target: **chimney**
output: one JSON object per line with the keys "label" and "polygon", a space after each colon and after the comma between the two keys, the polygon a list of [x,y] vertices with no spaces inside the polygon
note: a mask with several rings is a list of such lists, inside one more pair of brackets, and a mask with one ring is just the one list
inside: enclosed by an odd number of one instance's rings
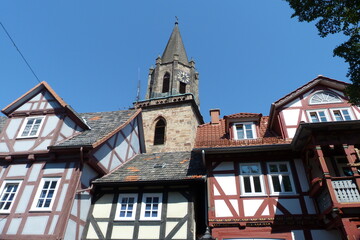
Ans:
{"label": "chimney", "polygon": [[212,124],[219,124],[220,120],[220,109],[210,109],[211,123]]}

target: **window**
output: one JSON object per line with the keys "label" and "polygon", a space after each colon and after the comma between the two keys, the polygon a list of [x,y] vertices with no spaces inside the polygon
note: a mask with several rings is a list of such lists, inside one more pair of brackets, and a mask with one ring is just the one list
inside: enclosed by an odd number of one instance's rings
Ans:
{"label": "window", "polygon": [[271,192],[273,194],[290,194],[295,192],[294,186],[289,165],[287,162],[280,162],[276,163],[268,163],[268,175]]}
{"label": "window", "polygon": [[11,207],[14,201],[21,183],[21,181],[17,180],[5,180],[0,190],[1,195],[0,196],[0,212],[3,213],[9,213],[11,209]]}
{"label": "window", "polygon": [[162,197],[162,193],[144,193],[143,196],[142,202],[141,215],[140,219],[143,220],[160,220],[161,218]]}
{"label": "window", "polygon": [[240,164],[240,180],[241,194],[244,195],[249,195],[264,194],[263,177],[261,170],[260,164],[258,163],[243,163],[245,164]]}
{"label": "window", "polygon": [[32,210],[51,210],[54,201],[53,201],[56,195],[57,190],[59,186],[60,178],[43,178],[40,183],[39,188],[36,194],[36,197],[33,203],[31,211]]}
{"label": "window", "polygon": [[166,93],[169,92],[170,86],[170,74],[167,72],[166,72],[163,78],[163,80],[162,93]]}
{"label": "window", "polygon": [[26,119],[21,129],[18,137],[24,138],[29,137],[37,137],[39,133],[40,128],[44,117],[29,117],[31,118],[26,118]]}
{"label": "window", "polygon": [[186,93],[186,83],[180,82],[179,82],[180,84],[179,89],[179,93],[182,94]]}
{"label": "window", "polygon": [[316,110],[312,111],[309,111],[308,114],[311,122],[326,122],[328,121],[327,119],[329,118],[327,118],[325,110]]}
{"label": "window", "polygon": [[120,194],[118,200],[116,213],[115,218],[115,220],[134,220],[135,218],[137,202],[137,194]]}
{"label": "window", "polygon": [[347,164],[349,163],[346,157],[335,157],[335,160],[337,167],[339,175],[340,176],[353,176],[353,173],[350,166]]}
{"label": "window", "polygon": [[335,103],[339,103],[343,101],[335,94],[328,91],[318,91],[320,92],[316,92],[310,99],[309,103],[312,104],[320,104]]}
{"label": "window", "polygon": [[256,137],[255,124],[252,122],[243,122],[245,123],[240,123],[234,124],[234,133],[235,139],[239,140],[246,139],[255,139]]}
{"label": "window", "polygon": [[352,119],[350,113],[348,109],[332,109],[331,112],[332,110],[333,117],[335,121],[347,121]]}
{"label": "window", "polygon": [[154,139],[154,145],[160,145],[165,143],[165,134],[166,124],[164,120],[163,119],[159,119],[155,126]]}

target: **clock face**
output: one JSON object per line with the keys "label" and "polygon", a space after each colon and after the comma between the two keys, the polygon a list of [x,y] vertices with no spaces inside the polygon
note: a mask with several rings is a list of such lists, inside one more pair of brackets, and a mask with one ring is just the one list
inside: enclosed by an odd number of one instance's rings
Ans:
{"label": "clock face", "polygon": [[177,80],[184,83],[188,84],[190,82],[190,78],[189,74],[183,71],[178,71],[177,74]]}

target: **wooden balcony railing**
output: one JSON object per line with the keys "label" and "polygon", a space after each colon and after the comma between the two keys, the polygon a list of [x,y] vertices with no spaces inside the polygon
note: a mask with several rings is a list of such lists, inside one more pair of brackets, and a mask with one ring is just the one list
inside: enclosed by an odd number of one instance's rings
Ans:
{"label": "wooden balcony railing", "polygon": [[360,194],[356,184],[353,180],[349,179],[350,180],[332,180],[332,185],[334,189],[337,200],[340,203],[347,203],[360,202]]}

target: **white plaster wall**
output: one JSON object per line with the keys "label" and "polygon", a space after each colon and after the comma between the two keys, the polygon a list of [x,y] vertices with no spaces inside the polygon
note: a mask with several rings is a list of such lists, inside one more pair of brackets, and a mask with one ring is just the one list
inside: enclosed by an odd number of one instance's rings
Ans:
{"label": "white plaster wall", "polygon": [[313,238],[313,239],[317,239],[336,240],[342,239],[341,234],[336,230],[329,230],[331,231],[323,230],[311,230],[311,234]]}
{"label": "white plaster wall", "polygon": [[56,209],[57,211],[61,211],[63,204],[65,198],[67,193],[68,188],[68,184],[64,184],[60,195],[58,193],[57,198],[59,199]]}
{"label": "white plaster wall", "polygon": [[[94,228],[90,222],[86,237],[88,239],[98,239],[98,237],[95,230],[94,229]],[[115,228],[118,226],[114,226],[113,229],[113,233],[114,235]],[[119,234],[118,231],[117,234]],[[116,236],[115,238],[117,238]]]}
{"label": "white plaster wall", "polygon": [[244,215],[249,217],[250,216],[254,216],[257,211],[264,200],[260,199],[254,199],[252,200],[245,200],[243,201],[244,207]]}
{"label": "white plaster wall", "polygon": [[9,152],[9,148],[7,147],[6,143],[0,143],[0,152]]}
{"label": "white plaster wall", "polygon": [[[175,234],[172,239],[187,239],[187,232],[191,230],[186,228],[188,223],[187,220]],[[167,232],[166,237],[168,234]],[[167,224],[166,227],[168,226]]]}
{"label": "white plaster wall", "polygon": [[54,215],[54,216],[49,229],[49,233],[47,234],[53,234],[56,226],[57,224],[57,220],[58,222],[59,215]]}
{"label": "white plaster wall", "polygon": [[316,211],[315,205],[313,199],[307,196],[304,197],[304,198],[308,213],[310,214],[314,214],[318,213]]}
{"label": "white plaster wall", "polygon": [[159,238],[160,232],[160,226],[156,225],[152,225],[150,226],[140,226],[139,228],[138,239],[161,239]]}
{"label": "white plaster wall", "polygon": [[292,214],[302,214],[300,203],[298,199],[277,199],[278,202]]}
{"label": "white plaster wall", "polygon": [[32,140],[28,140],[16,141],[13,147],[15,152],[27,151],[35,144],[35,140],[33,138]]}
{"label": "white plaster wall", "polygon": [[302,106],[301,101],[299,98],[297,98],[291,102],[287,104],[286,104],[284,108],[295,107],[300,107]]}
{"label": "white plaster wall", "polygon": [[36,181],[39,175],[43,165],[41,164],[33,164],[32,166],[30,175],[28,179],[29,182]]}
{"label": "white plaster wall", "polygon": [[294,159],[294,163],[295,163],[296,170],[299,180],[302,192],[307,192],[309,189],[309,185],[308,181],[306,177],[306,173],[301,159]]}
{"label": "white plaster wall", "polygon": [[167,217],[169,218],[173,217],[174,218],[180,218],[184,217],[187,213],[188,209],[188,204],[187,200],[181,193],[177,192],[169,192],[168,196],[167,213]]}
{"label": "white plaster wall", "polygon": [[73,237],[76,236],[76,222],[72,221],[74,220],[69,219],[67,225],[65,233],[64,240],[72,240],[76,239]]}
{"label": "white plaster wall", "polygon": [[232,215],[230,210],[226,204],[224,200],[215,200],[215,216],[218,217],[231,217],[234,215]]}
{"label": "white plaster wall", "polygon": [[106,144],[103,144],[94,154],[94,156],[100,163],[105,169],[108,169],[108,167],[111,155],[111,151],[110,147]]}
{"label": "white plaster wall", "polygon": [[[50,216],[32,216],[27,218],[25,225],[23,229],[22,234],[43,235],[44,234],[47,224],[49,217]],[[35,226],[37,227],[34,227]]]}
{"label": "white plaster wall", "polygon": [[[112,233],[111,238],[120,239],[132,239],[133,237],[134,226],[113,226],[113,230]],[[98,236],[94,237],[97,238],[97,237]],[[88,235],[89,237],[89,234]]]}
{"label": "white plaster wall", "polygon": [[284,117],[285,123],[285,125],[289,126],[290,125],[297,125],[298,123],[299,116],[300,112],[300,109],[287,109],[282,111]]}
{"label": "white plaster wall", "polygon": [[25,176],[28,170],[27,164],[18,164],[14,165],[11,165],[7,175],[7,177],[16,177]]}
{"label": "white plaster wall", "polygon": [[306,240],[304,235],[303,230],[293,230],[291,231],[292,239],[295,240]]}
{"label": "white plaster wall", "polygon": [[76,125],[69,117],[65,117],[64,122],[61,127],[61,131],[60,129],[61,134],[62,134],[67,137],[72,136],[76,127]]}
{"label": "white plaster wall", "polygon": [[288,138],[293,138],[295,135],[297,128],[287,128]]}
{"label": "white plaster wall", "polygon": [[7,135],[9,139],[14,139],[16,137],[17,131],[20,127],[20,126],[22,119],[20,118],[13,118],[15,119],[11,119],[9,124],[7,128],[6,129],[6,135]]}
{"label": "white plaster wall", "polygon": [[54,130],[57,125],[59,121],[59,118],[57,116],[53,115],[54,116],[48,116],[46,119],[46,124],[44,124],[42,132],[42,136],[46,136],[50,134],[50,132]]}
{"label": "white plaster wall", "polygon": [[84,164],[82,171],[81,179],[80,180],[83,185],[87,187],[90,186],[90,181],[99,175],[98,174],[98,173],[91,168],[88,164]]}
{"label": "white plaster wall", "polygon": [[351,107],[354,113],[357,120],[360,119],[360,117],[359,108],[357,106],[353,106]]}
{"label": "white plaster wall", "polygon": [[15,212],[18,213],[24,213],[28,204],[30,203],[31,205],[30,199],[32,192],[34,188],[34,185],[29,185],[25,186],[24,190],[21,195],[22,196],[17,196],[20,197],[20,200],[18,204],[17,208]]}
{"label": "white plaster wall", "polygon": [[44,174],[50,174],[63,173],[66,165],[66,163],[47,163],[44,168]]}
{"label": "white plaster wall", "polygon": [[100,230],[103,235],[103,236],[107,236],[106,235],[108,224],[108,222],[98,222],[98,225]]}
{"label": "white plaster wall", "polygon": [[236,183],[235,175],[233,174],[214,174],[214,176],[217,181],[222,189],[226,195],[235,195],[237,194]]}
{"label": "white plaster wall", "polygon": [[22,218],[13,218],[11,221],[11,222],[8,229],[7,234],[16,234],[20,225]]}
{"label": "white plaster wall", "polygon": [[92,214],[94,218],[109,218],[110,215],[113,198],[114,197],[113,194],[106,194],[100,198],[94,205],[93,211]]}

